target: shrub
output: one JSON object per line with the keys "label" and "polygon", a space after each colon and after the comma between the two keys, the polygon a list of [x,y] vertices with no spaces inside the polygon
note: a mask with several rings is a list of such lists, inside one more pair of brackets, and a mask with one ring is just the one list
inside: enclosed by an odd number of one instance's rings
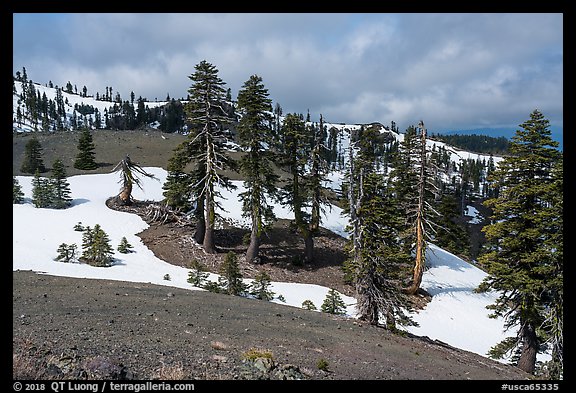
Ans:
{"label": "shrub", "polygon": [[320,358],[317,362],[317,368],[320,370],[324,371],[328,371],[328,363],[326,359],[322,358]]}
{"label": "shrub", "polygon": [[248,360],[254,360],[260,358],[267,358],[273,360],[273,353],[270,351],[265,349],[253,348],[255,347],[251,348],[247,351],[242,354],[243,359]]}

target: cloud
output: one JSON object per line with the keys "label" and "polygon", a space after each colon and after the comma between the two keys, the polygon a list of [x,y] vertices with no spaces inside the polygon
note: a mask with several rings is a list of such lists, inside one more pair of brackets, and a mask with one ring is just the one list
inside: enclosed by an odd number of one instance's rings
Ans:
{"label": "cloud", "polygon": [[186,96],[194,66],[204,59],[214,64],[235,96],[246,80],[253,74],[261,75],[273,101],[281,104],[285,112],[310,113],[314,119],[321,113],[335,122],[396,122],[401,129],[423,118],[438,130],[454,127],[465,129],[483,125],[516,125],[527,119],[531,111],[537,107],[555,124],[562,125],[563,107],[563,14],[336,14],[164,14],[23,14],[14,16],[14,72],[26,66],[30,78],[38,82],[86,84],[89,90],[104,92],[105,86],[112,86],[126,99],[132,90],[138,96],[163,99],[167,93],[177,98]]}

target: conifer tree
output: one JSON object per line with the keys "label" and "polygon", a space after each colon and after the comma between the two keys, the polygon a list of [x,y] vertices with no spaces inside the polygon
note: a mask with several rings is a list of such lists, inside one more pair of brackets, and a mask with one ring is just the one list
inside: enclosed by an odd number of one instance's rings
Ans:
{"label": "conifer tree", "polygon": [[343,300],[339,293],[333,289],[330,289],[327,294],[321,306],[321,311],[332,314],[343,315],[346,313],[346,305]]}
{"label": "conifer tree", "polygon": [[434,244],[456,255],[469,256],[475,259],[476,255],[470,255],[470,238],[467,232],[459,225],[455,221],[459,216],[459,205],[454,195],[442,195],[435,207],[439,214],[437,231],[434,236]]}
{"label": "conifer tree", "polygon": [[350,150],[349,171],[347,182],[348,189],[351,239],[349,245],[350,257],[345,266],[356,290],[359,318],[377,326],[383,316],[386,321],[386,328],[395,329],[397,323],[404,325],[413,323],[403,310],[410,309],[406,296],[402,290],[402,284],[410,257],[409,253],[402,245],[400,237],[403,222],[398,212],[397,201],[390,188],[385,186],[383,174],[376,172],[378,140],[375,128],[361,129],[352,142]]}
{"label": "conifer tree", "polygon": [[14,175],[13,178],[13,204],[22,204],[24,200],[24,194],[18,180]]}
{"label": "conifer tree", "polygon": [[[210,253],[216,253],[216,248],[214,234],[217,211],[223,209],[216,200],[220,196],[218,186],[229,190],[235,188],[228,177],[223,174],[223,170],[235,168],[234,162],[225,154],[225,145],[227,138],[224,127],[233,121],[222,106],[226,98],[225,82],[218,76],[218,68],[204,60],[195,66],[195,72],[188,77],[194,82],[189,89],[189,101],[185,109],[190,132],[188,140],[176,149],[171,165],[170,182],[165,185],[166,195],[170,198],[172,203],[185,204],[189,198],[196,208],[195,213],[197,224],[195,239],[202,244],[205,252]],[[185,180],[184,167],[193,161],[194,165],[188,180]]]}
{"label": "conifer tree", "polygon": [[50,179],[52,195],[51,207],[58,209],[63,209],[69,207],[71,204],[72,199],[70,196],[70,186],[67,180],[65,168],[61,159],[56,159],[52,166],[52,174]]}
{"label": "conifer tree", "polygon": [[272,106],[268,91],[262,82],[262,78],[253,74],[244,84],[238,95],[238,112],[242,115],[237,128],[241,146],[246,150],[246,154],[242,157],[240,164],[242,172],[245,178],[244,184],[247,191],[240,194],[243,204],[243,214],[251,219],[251,229],[250,242],[246,255],[246,261],[253,262],[259,260],[259,254],[261,237],[266,228],[275,218],[272,207],[268,202],[267,197],[277,195],[276,184],[278,177],[273,168],[274,153],[267,148],[274,145],[274,140],[270,125],[272,118]]}
{"label": "conifer tree", "polygon": [[307,126],[297,114],[288,114],[284,120],[281,133],[283,140],[280,164],[289,172],[290,176],[283,188],[282,202],[290,207],[294,212],[294,225],[305,242],[304,261],[308,263],[313,261],[314,255],[314,237],[320,228],[321,214],[323,205],[327,204],[327,200],[324,195],[322,186],[327,165],[322,153],[324,147],[320,130],[323,126],[323,119],[320,115],[320,127]]}
{"label": "conifer tree", "polygon": [[24,173],[28,173],[33,174],[37,171],[40,173],[46,172],[42,157],[42,147],[35,135],[26,143],[25,148],[24,159],[20,169]]}
{"label": "conifer tree", "polygon": [[517,329],[516,339],[504,340],[491,355],[500,355],[509,351],[518,353],[517,366],[528,373],[534,373],[537,354],[542,350],[544,341],[552,336],[554,343],[553,355],[555,368],[562,368],[562,342],[563,265],[562,176],[561,165],[562,153],[554,148],[559,144],[550,138],[549,121],[536,109],[530,114],[530,119],[521,124],[509,146],[510,155],[504,158],[493,173],[490,179],[499,190],[498,196],[484,202],[492,211],[491,224],[483,228],[490,249],[479,258],[488,271],[488,275],[479,287],[479,291],[496,290],[500,295],[494,304],[489,307],[495,316],[505,317],[505,329]]}
{"label": "conifer tree", "polygon": [[76,254],[77,248],[76,244],[71,244],[61,243],[57,250],[58,254],[54,261],[60,261],[66,263],[72,263],[76,262],[77,255]]}
{"label": "conifer tree", "polygon": [[79,151],[76,157],[74,164],[74,168],[82,170],[95,170],[98,166],[95,160],[95,152],[94,154],[95,147],[92,135],[90,131],[86,127],[81,133],[77,147]]}
{"label": "conifer tree", "polygon": [[42,176],[41,178],[39,171],[37,170],[34,175],[32,182],[32,202],[36,208],[47,208],[51,206],[53,193],[52,193],[50,181]]}
{"label": "conifer tree", "polygon": [[206,271],[206,267],[200,262],[194,258],[190,264],[187,282],[191,284],[196,287],[202,288],[205,287],[206,282],[209,275],[210,274]]}
{"label": "conifer tree", "polygon": [[392,181],[391,186],[398,201],[401,215],[406,217],[405,229],[401,235],[403,239],[403,243],[408,252],[412,252],[415,256],[411,283],[405,291],[410,294],[416,294],[420,289],[423,274],[426,264],[426,255],[427,243],[436,231],[437,224],[433,222],[432,217],[439,215],[433,206],[434,196],[439,193],[434,174],[438,168],[433,168],[428,158],[426,145],[427,133],[422,120],[417,129],[412,126],[408,128],[393,160],[393,168],[390,174]]}
{"label": "conifer tree", "polygon": [[132,252],[132,250],[133,246],[128,242],[126,237],[122,237],[122,238],[117,248],[117,249],[120,253],[127,254]]}
{"label": "conifer tree", "polygon": [[220,270],[221,276],[219,279],[219,283],[226,294],[237,296],[243,295],[246,291],[247,287],[243,282],[236,255],[234,252],[230,251],[226,255]]}
{"label": "conifer tree", "polygon": [[269,290],[269,286],[271,285],[271,281],[270,277],[267,273],[262,271],[257,274],[254,279],[250,285],[250,294],[256,297],[257,299],[262,300],[271,301],[274,297],[274,292]]}
{"label": "conifer tree", "polygon": [[96,224],[93,229],[87,226],[84,231],[82,245],[83,252],[80,258],[81,261],[97,267],[106,267],[111,266],[113,259],[113,255],[114,253],[108,236],[102,229],[99,224]]}

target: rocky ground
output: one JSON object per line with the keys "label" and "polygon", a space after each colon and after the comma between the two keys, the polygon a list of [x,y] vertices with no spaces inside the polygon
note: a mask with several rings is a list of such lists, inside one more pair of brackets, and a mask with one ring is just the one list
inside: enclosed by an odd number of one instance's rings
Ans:
{"label": "rocky ground", "polygon": [[139,283],[58,277],[19,271],[13,273],[13,378],[18,379],[206,379],[210,380],[261,379],[446,380],[527,379],[527,375],[513,367],[424,338],[403,336],[347,318],[253,299]]}

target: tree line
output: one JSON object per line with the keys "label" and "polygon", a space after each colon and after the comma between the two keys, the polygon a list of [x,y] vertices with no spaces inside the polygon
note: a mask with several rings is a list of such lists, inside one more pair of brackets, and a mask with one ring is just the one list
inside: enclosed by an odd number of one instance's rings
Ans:
{"label": "tree line", "polygon": [[[166,97],[166,104],[162,106],[152,107],[147,106],[148,99],[140,97],[136,98],[133,91],[130,95],[130,100],[123,100],[119,93],[112,99],[113,87],[106,87],[106,93],[101,95],[96,93],[95,100],[109,102],[111,105],[102,111],[90,104],[75,104],[69,116],[67,108],[72,106],[68,99],[63,93],[76,94],[82,97],[88,97],[86,85],[79,94],[76,86],[68,82],[66,88],[55,85],[50,81],[46,86],[55,89],[55,99],[48,98],[45,92],[41,94],[36,84],[27,76],[25,66],[23,72],[17,71],[13,79],[13,93],[17,98],[17,106],[14,115],[14,121],[20,128],[25,124],[30,125],[34,131],[50,132],[68,130],[74,131],[88,129],[133,130],[146,127],[156,122],[161,130],[168,133],[184,130],[185,123],[182,100]],[[14,82],[20,82],[22,90],[19,94]]]}
{"label": "tree line", "polygon": [[445,134],[433,133],[430,139],[441,141],[464,150],[479,153],[486,153],[499,155],[508,154],[509,140],[505,137],[492,137],[487,135],[469,134]]}

